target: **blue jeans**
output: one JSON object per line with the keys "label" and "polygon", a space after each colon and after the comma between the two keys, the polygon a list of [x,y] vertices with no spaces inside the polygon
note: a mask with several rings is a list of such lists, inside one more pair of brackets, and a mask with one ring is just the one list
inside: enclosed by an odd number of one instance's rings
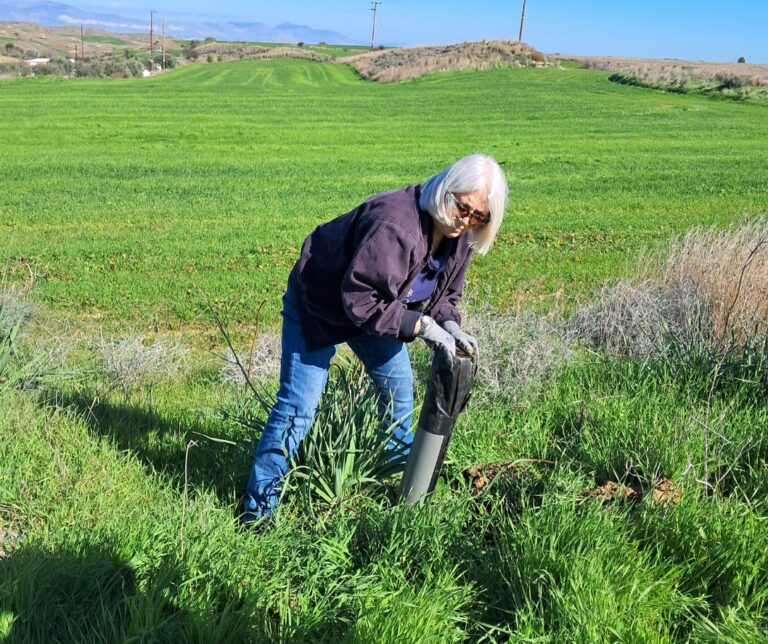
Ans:
{"label": "blue jeans", "polygon": [[[337,347],[333,345],[313,351],[308,350],[301,333],[301,325],[290,290],[283,299],[283,320],[280,383],[276,401],[272,409],[255,452],[245,495],[243,521],[252,521],[270,515],[279,501],[283,480],[288,470],[288,460],[296,454],[300,443],[310,427],[328,377],[329,366]],[[361,361],[378,389],[380,408],[390,422],[399,422],[392,436],[405,447],[406,455],[413,438],[410,428],[413,405],[413,375],[405,343],[394,338],[363,335],[350,340],[348,344]]]}

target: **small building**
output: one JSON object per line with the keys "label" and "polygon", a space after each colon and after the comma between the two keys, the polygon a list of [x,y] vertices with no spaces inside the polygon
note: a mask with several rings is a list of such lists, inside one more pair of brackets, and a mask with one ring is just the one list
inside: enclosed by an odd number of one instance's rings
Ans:
{"label": "small building", "polygon": [[32,59],[24,60],[24,65],[30,67],[35,67],[39,65],[46,65],[50,62],[51,58],[34,58]]}

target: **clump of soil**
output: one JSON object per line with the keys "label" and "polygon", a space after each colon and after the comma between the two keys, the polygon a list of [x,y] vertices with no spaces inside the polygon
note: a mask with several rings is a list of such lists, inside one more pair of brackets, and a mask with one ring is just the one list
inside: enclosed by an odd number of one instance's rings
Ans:
{"label": "clump of soil", "polygon": [[462,470],[462,476],[469,483],[472,494],[478,494],[483,491],[487,491],[492,485],[498,485],[506,489],[521,475],[529,470],[531,464],[540,463],[552,465],[553,461],[541,459],[526,459],[524,460],[490,463],[468,467]]}
{"label": "clump of soil", "polygon": [[645,497],[643,488],[639,482],[634,482],[628,485],[610,480],[599,486],[585,491],[585,497],[599,500],[605,504],[620,501],[629,501],[633,503],[639,503],[646,497],[652,505],[661,505],[665,508],[680,501],[681,491],[669,479],[662,477],[653,485],[649,495]]}
{"label": "clump of soil", "polygon": [[641,497],[639,490],[633,487],[612,481],[607,482],[593,489],[588,490],[584,493],[587,497],[597,499],[605,503],[609,503],[618,500],[625,500],[638,501]]}
{"label": "clump of soil", "polygon": [[543,66],[550,64],[544,54],[525,44],[517,41],[485,40],[480,42],[466,42],[452,45],[397,48],[369,52],[338,60],[350,64],[365,79],[383,82],[397,82],[417,77],[429,72],[468,69],[483,69],[491,67],[512,66],[520,67]]}
{"label": "clump of soil", "polygon": [[10,527],[0,527],[0,560],[9,557],[14,550],[17,549],[24,536],[23,532],[15,530]]}
{"label": "clump of soil", "polygon": [[514,468],[514,464],[506,463],[493,463],[480,466],[474,466],[466,468],[462,471],[463,476],[470,484],[472,493],[475,494],[482,490],[499,476],[511,476]]}

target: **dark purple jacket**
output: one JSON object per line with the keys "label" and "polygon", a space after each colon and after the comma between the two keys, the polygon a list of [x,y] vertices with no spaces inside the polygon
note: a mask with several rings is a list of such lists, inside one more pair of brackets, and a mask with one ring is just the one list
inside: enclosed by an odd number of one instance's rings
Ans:
{"label": "dark purple jacket", "polygon": [[317,227],[304,241],[300,257],[290,274],[289,283],[301,321],[304,338],[310,351],[342,342],[363,334],[395,337],[405,341],[413,340],[415,326],[422,314],[430,315],[439,322],[451,319],[461,324],[461,317],[456,307],[461,295],[471,251],[465,236],[458,238],[434,292],[423,313],[408,309],[401,300],[429,258],[433,221],[428,212],[418,207],[421,185],[415,184],[406,188],[373,196],[353,210]]}

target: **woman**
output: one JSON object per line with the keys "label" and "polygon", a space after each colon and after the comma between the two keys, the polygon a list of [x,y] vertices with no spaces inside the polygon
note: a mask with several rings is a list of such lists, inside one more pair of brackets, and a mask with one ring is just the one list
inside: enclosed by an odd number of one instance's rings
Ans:
{"label": "woman", "polygon": [[408,448],[412,440],[409,421],[413,411],[413,376],[405,343],[419,337],[454,354],[456,345],[468,353],[477,352],[477,340],[460,330],[461,318],[457,308],[472,250],[485,254],[490,248],[503,219],[508,190],[503,171],[491,157],[473,153],[420,184],[373,196],[355,209],[315,229],[304,242],[300,257],[289,277],[287,291],[283,299],[283,327],[280,384],[276,400],[256,450],[246,492],[242,520],[247,523],[269,517],[278,501],[289,458],[294,455],[312,420],[327,379],[329,365],[338,344],[345,341],[358,356],[378,389],[381,406],[398,426],[394,437]]}

